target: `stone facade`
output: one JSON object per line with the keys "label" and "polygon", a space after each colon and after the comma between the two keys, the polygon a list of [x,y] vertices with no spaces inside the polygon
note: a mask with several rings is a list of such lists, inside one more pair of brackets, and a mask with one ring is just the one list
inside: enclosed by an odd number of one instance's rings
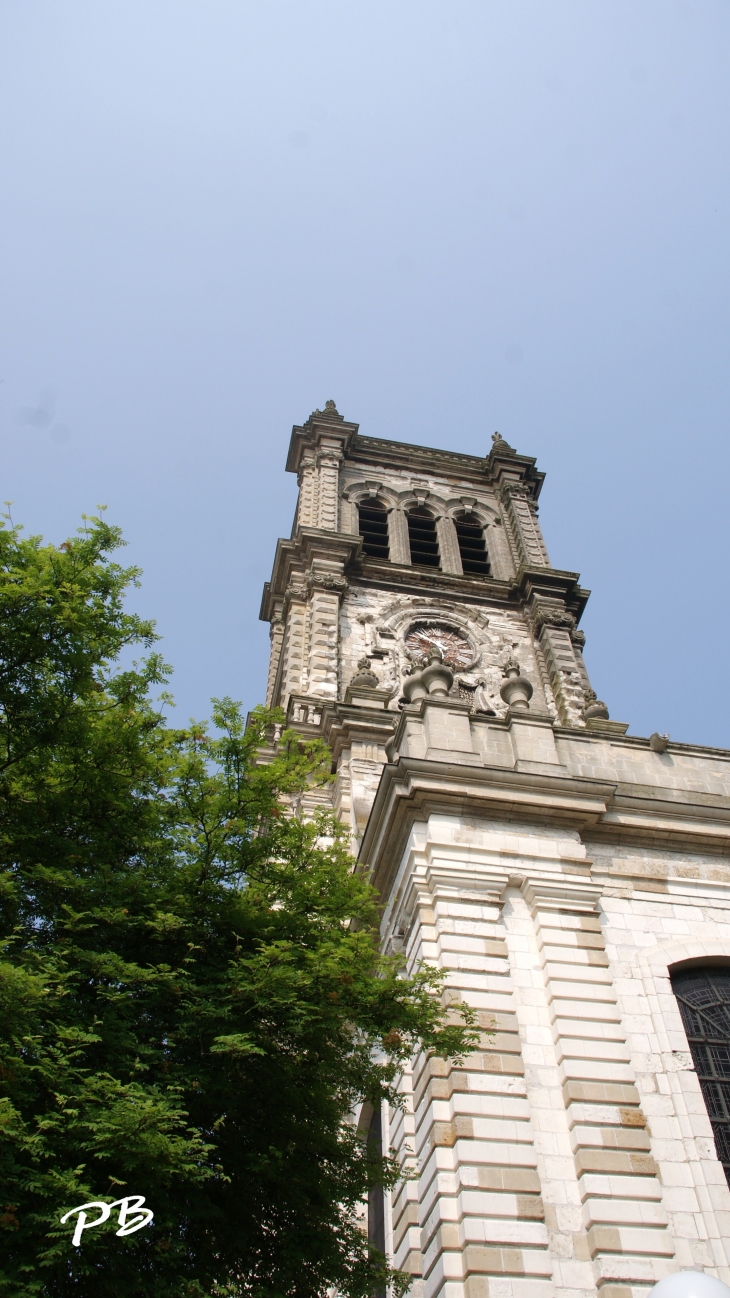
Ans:
{"label": "stone facade", "polygon": [[[575,574],[551,568],[536,514],[542,475],[498,436],[485,459],[364,437],[329,404],[293,433],[288,467],[299,474],[300,496],[292,538],[280,542],[261,611],[273,629],[268,701],[282,706],[295,726],[332,744],[337,776],[330,795],[381,895],[383,949],[403,952],[409,967],[424,959],[447,970],[450,993],[476,1007],[484,1033],[481,1048],[458,1068],[418,1057],[403,1080],[404,1108],[384,1115],[384,1136],[414,1172],[388,1203],[388,1248],[395,1263],[414,1274],[414,1298],[631,1298],[674,1269],[704,1269],[730,1283],[730,1194],[670,979],[671,970],[730,962],[730,752],[628,736],[590,689],[577,626],[587,597]],[[412,565],[407,515],[414,507],[429,510],[438,536],[439,568]],[[464,574],[456,524],[466,513],[483,527],[491,575]],[[389,559],[368,556],[359,533],[358,507],[370,500],[387,509]],[[457,645],[427,671],[412,644]]]}

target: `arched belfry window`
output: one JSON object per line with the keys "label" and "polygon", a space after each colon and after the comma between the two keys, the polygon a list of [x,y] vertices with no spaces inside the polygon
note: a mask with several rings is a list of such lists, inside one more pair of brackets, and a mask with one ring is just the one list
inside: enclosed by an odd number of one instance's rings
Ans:
{"label": "arched belfry window", "polygon": [[407,518],[411,557],[411,564],[438,568],[440,564],[438,542],[435,521],[429,512],[424,507],[418,507],[408,511]]}
{"label": "arched belfry window", "polygon": [[483,528],[479,519],[471,512],[454,519],[463,571],[465,574],[482,575],[489,576],[490,569]]}
{"label": "arched belfry window", "polygon": [[359,533],[363,540],[363,550],[366,555],[387,560],[389,556],[388,527],[388,517],[386,508],[379,500],[372,498],[360,504],[358,508],[359,516]]}
{"label": "arched belfry window", "polygon": [[730,969],[715,967],[682,969],[671,974],[672,988],[677,999],[706,1108],[712,1125],[717,1155],[723,1166],[730,1185]]}

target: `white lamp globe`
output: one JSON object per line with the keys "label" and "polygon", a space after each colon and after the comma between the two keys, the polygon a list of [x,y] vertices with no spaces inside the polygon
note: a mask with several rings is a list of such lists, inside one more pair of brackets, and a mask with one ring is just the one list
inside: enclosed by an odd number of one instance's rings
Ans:
{"label": "white lamp globe", "polygon": [[648,1298],[730,1298],[730,1287],[714,1277],[705,1273],[692,1271],[680,1271],[667,1276],[656,1284],[649,1292]]}

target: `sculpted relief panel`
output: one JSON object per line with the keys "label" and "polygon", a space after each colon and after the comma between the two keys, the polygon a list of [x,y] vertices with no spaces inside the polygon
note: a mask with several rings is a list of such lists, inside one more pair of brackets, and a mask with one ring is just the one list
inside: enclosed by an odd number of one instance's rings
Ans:
{"label": "sculpted relief panel", "polygon": [[521,613],[494,609],[487,615],[480,609],[440,598],[437,603],[425,597],[403,595],[395,599],[387,593],[351,587],[344,599],[340,614],[340,695],[357,672],[362,658],[367,657],[382,689],[391,690],[390,708],[395,711],[402,696],[402,683],[415,664],[426,658],[431,647],[438,649],[455,674],[454,690],[473,701],[474,708],[502,717],[507,708],[499,692],[504,681],[503,668],[509,659],[515,659],[535,687],[535,703],[552,715],[557,715],[553,696],[537,661],[528,627]]}

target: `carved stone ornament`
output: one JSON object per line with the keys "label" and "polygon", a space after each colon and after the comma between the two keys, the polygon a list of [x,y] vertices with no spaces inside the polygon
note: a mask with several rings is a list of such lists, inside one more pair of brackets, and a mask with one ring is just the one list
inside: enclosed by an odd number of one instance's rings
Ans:
{"label": "carved stone ornament", "polygon": [[575,646],[582,651],[585,646],[586,641],[586,637],[583,631],[576,629],[571,632],[571,640],[574,646]]}
{"label": "carved stone ornament", "polygon": [[326,400],[324,411],[317,409],[311,413],[310,419],[319,418],[333,419],[340,421],[344,419],[337,410],[334,400]]}
{"label": "carved stone ornament", "polygon": [[380,682],[378,677],[372,669],[368,657],[362,657],[358,663],[358,670],[355,676],[351,680],[350,685],[356,687],[362,687],[374,689],[378,688]]}
{"label": "carved stone ornament", "polygon": [[308,598],[308,590],[306,585],[297,585],[290,583],[287,587],[284,594],[284,599],[287,603],[294,599],[305,602]]}
{"label": "carved stone ornament", "polygon": [[516,453],[515,448],[508,444],[498,431],[492,435],[492,444],[491,453],[515,455]]}
{"label": "carved stone ornament", "polygon": [[444,662],[440,649],[434,646],[428,656],[428,663],[426,667],[412,672],[405,680],[403,686],[403,692],[407,702],[415,702],[429,694],[435,697],[446,697],[453,684],[454,674]]}
{"label": "carved stone ornament", "polygon": [[307,582],[308,588],[311,589],[316,587],[336,592],[343,595],[348,589],[348,582],[344,577],[333,574],[312,572],[308,575]]}
{"label": "carved stone ornament", "polygon": [[606,704],[598,699],[595,691],[591,689],[584,691],[585,703],[583,714],[585,720],[598,719],[609,720],[609,712]]}
{"label": "carved stone ornament", "polygon": [[535,611],[535,620],[538,630],[545,626],[573,631],[575,627],[575,618],[570,614],[565,611],[555,610],[549,608],[537,607]]}
{"label": "carved stone ornament", "polygon": [[522,676],[520,666],[514,658],[510,657],[504,665],[503,672],[506,679],[500,689],[500,695],[510,708],[514,710],[527,711],[529,707],[529,702],[533,692],[533,686],[527,678]]}

